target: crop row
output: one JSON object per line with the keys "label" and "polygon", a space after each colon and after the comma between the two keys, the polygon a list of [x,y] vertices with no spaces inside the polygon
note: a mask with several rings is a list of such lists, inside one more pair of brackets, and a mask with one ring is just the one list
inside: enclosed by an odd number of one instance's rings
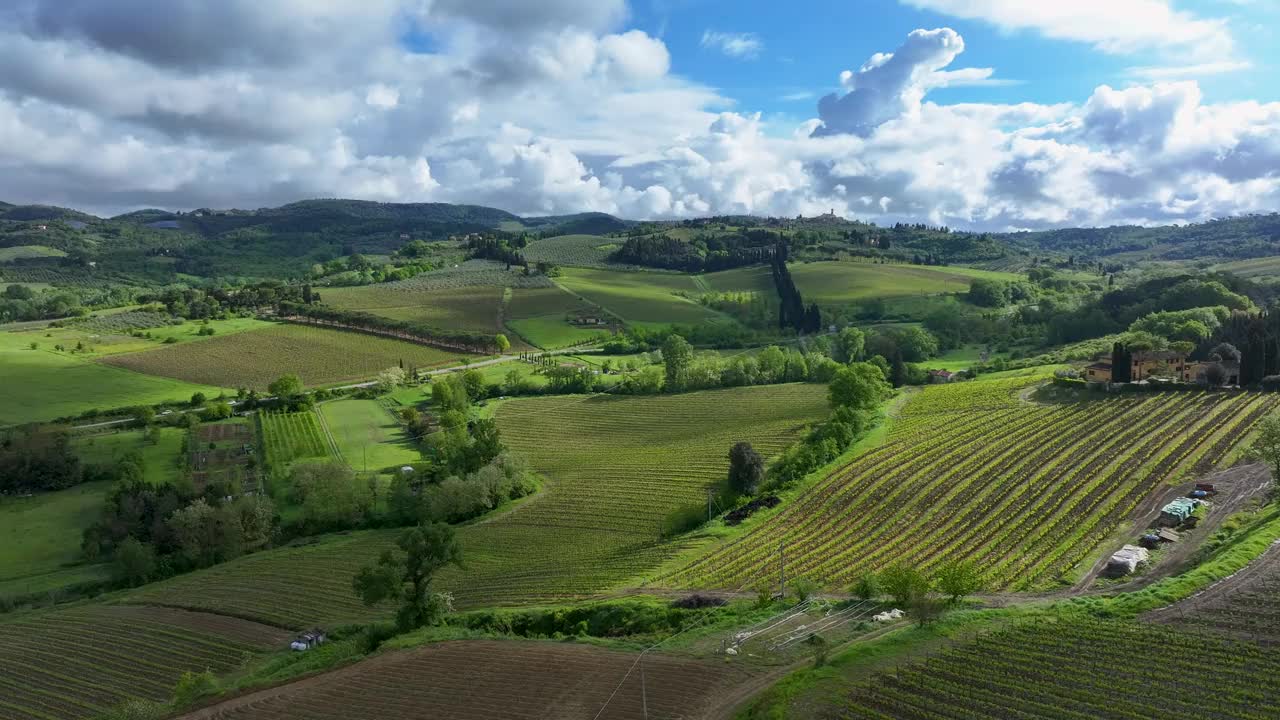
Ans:
{"label": "crop row", "polygon": [[274,464],[284,464],[297,459],[326,457],[329,453],[329,444],[320,427],[317,417],[313,411],[291,413],[277,412],[260,413],[259,417],[261,424],[267,460]]}
{"label": "crop row", "polygon": [[[964,558],[976,561],[993,587],[1033,588],[1053,583],[1090,555],[1094,547],[1165,481],[1189,470],[1208,453],[1221,453],[1238,442],[1246,425],[1240,418],[1255,418],[1277,405],[1270,397],[1173,394],[1085,401],[1067,405],[1002,404],[993,401],[1017,391],[1018,382],[1000,381],[996,392],[979,382],[947,387],[938,400],[931,389],[921,394],[928,413],[906,407],[906,419],[890,433],[890,443],[829,476],[767,522],[662,580],[674,586],[739,588],[768,574],[777,566],[779,547],[784,548],[789,575],[805,575],[831,588],[842,587],[864,573],[901,561],[927,569],[947,560]],[[964,390],[971,387],[982,412],[958,413]]]}
{"label": "crop row", "polygon": [[469,260],[456,267],[421,274],[411,278],[386,284],[386,288],[398,290],[443,290],[483,286],[526,288],[554,287],[553,281],[545,275],[537,274],[527,274],[520,268],[507,269],[505,264],[483,260]]}
{"label": "crop row", "polygon": [[0,716],[22,720],[36,720],[94,717],[109,707],[133,698],[168,699],[180,674],[186,670],[224,672],[240,664],[245,654],[280,646],[286,637],[275,629],[229,618],[216,618],[177,610],[99,605],[90,607],[30,614],[0,624]]}

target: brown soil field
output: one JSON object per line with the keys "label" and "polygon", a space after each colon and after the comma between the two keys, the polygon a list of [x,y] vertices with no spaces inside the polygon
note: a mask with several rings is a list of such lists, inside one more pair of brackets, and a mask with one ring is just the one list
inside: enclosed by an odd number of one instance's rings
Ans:
{"label": "brown soil field", "polygon": [[218,615],[155,607],[97,605],[53,611],[22,614],[0,622],[0,718],[7,720],[34,720],[91,718],[129,699],[168,700],[180,676],[186,671],[224,673],[238,666],[247,654],[284,647],[290,635],[273,627]]}
{"label": "brown soil field", "polygon": [[400,720],[448,718],[462,720],[529,718],[586,719],[645,718],[654,718],[703,718],[716,714],[721,705],[732,704],[754,676],[744,669],[719,662],[651,653],[644,657],[643,697],[639,654],[566,643],[476,640],[443,642],[408,651],[387,654],[344,669],[240,697],[184,716],[181,720],[352,720],[394,718]]}

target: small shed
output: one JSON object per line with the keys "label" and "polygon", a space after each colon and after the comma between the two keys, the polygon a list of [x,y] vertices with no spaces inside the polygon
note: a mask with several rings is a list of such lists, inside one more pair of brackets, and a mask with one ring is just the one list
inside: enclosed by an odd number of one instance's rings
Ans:
{"label": "small shed", "polygon": [[1190,518],[1199,504],[1197,500],[1190,498],[1177,498],[1162,508],[1160,516],[1160,524],[1175,526],[1180,525]]}
{"label": "small shed", "polygon": [[1108,575],[1117,576],[1128,575],[1135,571],[1139,564],[1147,562],[1150,557],[1149,551],[1145,548],[1132,545],[1125,545],[1121,550],[1116,552],[1109,560],[1107,566]]}
{"label": "small shed", "polygon": [[315,628],[299,635],[290,643],[290,648],[295,651],[304,651],[312,649],[326,642],[327,640],[327,634],[319,628]]}
{"label": "small shed", "polygon": [[942,370],[930,370],[929,374],[931,382],[938,384],[950,383],[955,377],[955,373],[944,369]]}

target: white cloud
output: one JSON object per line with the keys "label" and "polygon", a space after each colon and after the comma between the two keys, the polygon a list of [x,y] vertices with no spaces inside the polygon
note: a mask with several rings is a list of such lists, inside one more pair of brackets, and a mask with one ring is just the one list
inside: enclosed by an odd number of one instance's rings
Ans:
{"label": "white cloud", "polygon": [[[662,40],[621,26],[622,4],[561,0],[545,5],[494,0],[472,3],[372,2],[354,30],[366,43],[325,42],[329,3],[299,3],[296,12],[321,12],[311,29],[300,29],[310,52],[258,47],[274,13],[222,16],[229,32],[200,41],[185,60],[168,61],[171,45],[151,46],[149,30],[133,37],[128,22],[89,22],[83,1],[67,16],[0,27],[0,200],[48,202],[107,212],[143,207],[263,207],[315,196],[482,203],[529,215],[597,210],[635,217],[683,217],[710,213],[817,214],[830,210],[879,222],[920,221],[987,229],[1199,220],[1225,214],[1273,209],[1280,198],[1280,103],[1207,104],[1195,81],[1101,88],[1072,104],[938,104],[928,93],[946,86],[1004,83],[990,68],[953,68],[965,43],[948,28],[912,32],[894,52],[860,53],[841,76],[842,91],[822,99],[816,116],[787,128],[671,72],[671,58]],[[160,11],[177,28],[213,10],[202,7],[184,16],[185,3],[167,3]],[[409,26],[430,36],[430,51],[410,51],[395,42]],[[57,3],[23,2],[55,14]],[[563,20],[577,8],[586,12],[573,24]]]}
{"label": "white cloud", "polygon": [[1124,53],[1152,49],[1171,49],[1204,57],[1228,55],[1233,50],[1233,40],[1224,20],[1203,18],[1173,8],[1168,0],[1073,0],[1069,2],[1013,0],[901,0],[905,4],[962,18],[987,21],[1005,30],[1034,30],[1049,38],[1085,42],[1111,53]]}
{"label": "white cloud", "polygon": [[1172,80],[1239,72],[1251,69],[1254,65],[1247,61],[1218,61],[1187,65],[1153,66],[1138,66],[1127,69],[1130,75],[1147,80]]}
{"label": "white cloud", "polygon": [[701,40],[701,47],[714,49],[730,57],[740,59],[755,59],[763,52],[764,44],[760,37],[753,33],[734,33],[709,30],[704,31]]}

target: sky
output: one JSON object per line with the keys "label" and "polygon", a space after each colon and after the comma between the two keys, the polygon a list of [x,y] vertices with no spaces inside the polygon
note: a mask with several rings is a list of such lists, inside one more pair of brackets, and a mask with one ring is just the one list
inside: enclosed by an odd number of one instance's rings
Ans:
{"label": "sky", "polygon": [[842,0],[219,0],[6,0],[0,4],[0,201],[71,206],[106,215],[142,208],[267,207],[312,197],[483,204],[530,216],[599,210],[631,218],[677,218],[717,214],[812,215],[828,212],[882,224],[905,221],[979,230],[1178,223],[1280,209],[1279,2],[1271,0]]}

